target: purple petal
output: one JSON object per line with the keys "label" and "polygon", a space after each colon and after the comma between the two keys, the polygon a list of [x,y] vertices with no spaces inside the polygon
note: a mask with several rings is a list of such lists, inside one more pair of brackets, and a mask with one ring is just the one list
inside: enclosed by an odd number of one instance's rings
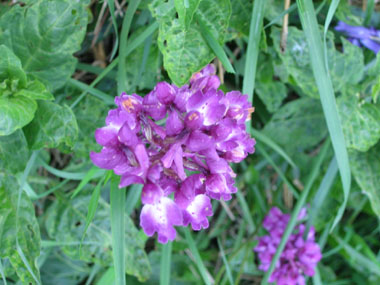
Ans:
{"label": "purple petal", "polygon": [[164,195],[163,189],[161,187],[156,184],[150,183],[146,183],[143,188],[142,191],[142,193],[141,200],[143,204],[155,204],[159,202],[160,200]]}
{"label": "purple petal", "polygon": [[184,124],[177,112],[178,111],[173,110],[169,115],[166,122],[166,133],[168,136],[172,136],[177,135],[183,130],[184,126]]}
{"label": "purple petal", "polygon": [[186,127],[192,130],[196,130],[202,127],[203,123],[203,116],[197,111],[191,111],[186,115],[185,120]]}
{"label": "purple petal", "polygon": [[188,148],[192,151],[200,151],[209,148],[213,146],[213,142],[211,138],[207,135],[200,131],[198,131],[196,130],[191,133],[186,144]]}
{"label": "purple petal", "polygon": [[208,194],[211,198],[219,200],[222,199],[226,201],[231,199],[231,195],[232,193],[236,193],[237,189],[233,186],[233,179],[232,182],[227,179],[226,175],[218,174],[212,174],[207,177],[206,182],[206,190]]}
{"label": "purple petal", "polygon": [[103,146],[115,146],[119,143],[117,135],[118,129],[112,126],[106,126],[101,128],[100,128],[95,131],[95,138],[97,143]]}
{"label": "purple petal", "polygon": [[97,166],[104,169],[108,169],[110,170],[114,168],[119,164],[121,164],[126,161],[124,154],[120,150],[116,148],[112,148],[104,147],[101,151],[100,153],[90,152],[90,157],[93,163]]}
{"label": "purple petal", "polygon": [[145,112],[155,120],[160,120],[166,117],[167,107],[158,100],[156,94],[153,92],[148,93],[143,99],[143,108]]}
{"label": "purple petal", "polygon": [[163,104],[167,105],[171,103],[172,103],[175,98],[175,91],[173,87],[169,84],[165,82],[160,82],[156,85],[155,89],[157,96],[158,100]]}
{"label": "purple petal", "polygon": [[119,187],[120,188],[126,187],[133,184],[144,184],[144,180],[140,177],[135,175],[125,174],[126,175],[122,175],[121,178],[120,182]]}
{"label": "purple petal", "polygon": [[140,217],[140,225],[148,236],[152,236],[156,231],[158,235],[158,241],[161,243],[166,243],[168,240],[173,241],[176,236],[176,231],[173,226],[182,226],[182,214],[180,210],[175,203],[170,198],[163,197],[154,204],[146,204],[142,209]]}
{"label": "purple petal", "polygon": [[128,112],[129,113],[138,113],[141,111],[142,107],[142,101],[141,97],[135,94],[131,95],[127,95],[123,92],[120,96],[116,97],[115,98],[115,102],[119,107],[120,108]]}
{"label": "purple petal", "polygon": [[190,222],[193,230],[199,230],[208,228],[209,224],[207,216],[213,216],[211,201],[210,203],[210,198],[205,195],[201,194],[195,197],[183,212],[184,226],[187,226]]}
{"label": "purple petal", "polygon": [[136,146],[138,143],[138,139],[136,135],[133,131],[130,130],[129,126],[125,125],[119,130],[118,135],[120,142],[121,142],[127,146],[132,147]]}

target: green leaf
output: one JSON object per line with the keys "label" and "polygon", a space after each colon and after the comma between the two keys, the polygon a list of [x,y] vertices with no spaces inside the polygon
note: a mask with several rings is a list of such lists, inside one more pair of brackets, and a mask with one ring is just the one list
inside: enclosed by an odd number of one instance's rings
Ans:
{"label": "green leaf", "polygon": [[71,109],[67,106],[61,106],[55,103],[49,102],[39,102],[38,106],[38,110],[34,119],[24,130],[29,145],[31,149],[50,148],[58,147],[59,145],[64,144],[69,147],[73,147],[78,135],[78,126],[74,115]]}
{"label": "green leaf", "polygon": [[[144,43],[140,45],[134,52],[129,54],[126,58],[126,74],[125,78],[126,86],[126,91],[128,94],[136,92],[138,90],[149,89],[153,89],[157,82],[157,78],[160,78],[161,68],[162,62],[160,52],[157,46],[157,41],[153,39],[153,41],[149,48],[147,56],[145,67],[140,76],[136,71],[140,69],[143,60],[144,54]],[[143,30],[139,28],[131,37],[130,42],[131,42],[140,35]]]}
{"label": "green leaf", "polygon": [[6,98],[0,97],[0,136],[8,135],[21,128],[30,122],[33,118],[35,112],[37,108],[37,104],[34,100],[21,96],[16,97],[10,97]]}
{"label": "green leaf", "polygon": [[[286,50],[282,53],[280,44],[281,36],[281,29],[274,27],[272,30],[271,35],[274,45],[275,50],[282,61],[284,66],[291,77],[289,81],[297,88],[300,88],[300,93],[310,97],[319,98],[319,95],[316,82],[314,77],[309,55],[310,50],[303,32],[295,27],[289,27]],[[357,84],[362,78],[364,73],[364,62],[362,49],[350,43],[346,40],[342,39],[344,53],[341,53],[336,50],[334,44],[334,38],[332,32],[327,32],[327,51],[329,71],[336,93],[343,90],[349,85]]]}
{"label": "green leaf", "polygon": [[49,92],[47,90],[44,84],[37,80],[32,80],[34,81],[28,81],[27,85],[26,83],[26,88],[19,91],[14,95],[17,96],[23,96],[31,99],[38,100],[53,100],[54,96]]}
{"label": "green leaf", "polygon": [[[164,66],[173,82],[180,86],[187,82],[193,73],[197,72],[207,64],[214,58],[214,54],[201,35],[199,29],[199,25],[194,21],[186,28],[176,16],[176,11],[172,2],[167,3],[163,0],[156,0],[150,6],[150,10],[159,23],[159,30],[158,45],[163,55],[164,61]],[[207,26],[214,37],[222,46],[230,18],[231,8],[229,0],[223,0],[219,1],[213,0],[202,0],[195,13]]]}
{"label": "green leaf", "polygon": [[[57,200],[48,208],[46,215],[46,228],[50,237],[58,242],[62,242],[61,250],[71,258],[99,264],[103,266],[108,266],[112,264],[112,241],[110,217],[110,206],[101,198],[99,198],[98,206],[94,216],[88,228],[87,233],[83,240],[81,251],[79,249],[83,233],[86,226],[86,217],[91,198],[91,192],[88,187],[86,191],[82,191],[76,198],[71,200],[56,192],[57,196]],[[129,216],[125,215],[125,245],[126,273],[131,274],[137,277],[142,281],[147,279],[150,274],[150,266],[144,248],[144,243],[141,239],[138,231]]]}
{"label": "green leaf", "polygon": [[379,177],[380,169],[380,161],[379,159],[380,143],[379,143],[366,152],[350,151],[350,165],[352,169],[352,172],[357,183],[360,187],[363,192],[367,195],[370,201],[373,210],[379,218],[380,216],[380,175]]}
{"label": "green leaf", "polygon": [[[21,190],[17,180],[12,176],[8,175],[6,176],[0,176],[0,199],[1,203],[0,212],[0,258],[8,257],[18,276],[23,284],[34,283],[39,280],[39,271],[36,263],[36,259],[40,254],[40,232],[34,211],[34,207],[27,195]],[[18,246],[24,255],[20,255],[20,251],[16,249],[18,240]],[[21,191],[20,196],[19,202],[19,191]]]}
{"label": "green leaf", "polygon": [[249,34],[249,25],[251,16],[252,6],[252,1],[246,0],[231,0],[231,5],[232,9],[230,21],[230,27],[234,28],[236,30],[244,35],[248,36]]}
{"label": "green leaf", "polygon": [[26,87],[27,83],[27,78],[25,73],[22,68],[20,60],[14,55],[12,51],[3,45],[0,45],[0,52],[1,56],[0,61],[0,136],[8,135],[27,124],[32,120],[37,107],[36,102],[32,99],[22,96],[16,96],[18,91]]}
{"label": "green leaf", "polygon": [[76,156],[80,157],[84,157],[89,158],[89,151],[100,151],[101,147],[96,143],[94,135],[95,130],[103,126],[105,121],[108,110],[107,106],[100,100],[96,98],[90,96],[86,96],[85,100],[81,101],[73,110],[75,114],[78,126],[78,138],[75,144],[73,149]]}
{"label": "green leaf", "polygon": [[282,107],[274,114],[269,122],[265,125],[264,132],[266,135],[283,147],[293,153],[297,151],[305,150],[318,144],[327,134],[327,130],[321,106],[317,100],[309,98],[302,98],[286,104]]}
{"label": "green leaf", "polygon": [[181,23],[185,28],[186,29],[188,28],[193,19],[194,14],[197,9],[200,2],[200,0],[174,0],[174,2],[175,8],[178,14],[178,17]]}
{"label": "green leaf", "polygon": [[380,111],[379,107],[367,102],[360,102],[358,98],[359,94],[346,94],[338,98],[337,103],[342,123],[343,131],[345,136],[347,147],[364,152],[377,143],[380,138]]}
{"label": "green leaf", "polygon": [[87,19],[86,3],[82,1],[59,0],[49,1],[45,1],[39,0],[30,5],[23,6],[15,5],[6,13],[0,19],[0,25],[1,29],[0,38],[0,44],[4,44],[13,50],[13,51],[21,61],[24,69],[28,75],[32,75],[39,79],[53,90],[61,88],[74,71],[76,63],[73,53],[79,50],[86,31]]}
{"label": "green leaf", "polygon": [[45,262],[41,268],[41,274],[42,284],[66,285],[71,284],[85,284],[83,281],[88,277],[90,270],[90,265],[83,261],[71,259],[66,255],[62,253],[58,248],[54,250],[45,252],[43,250],[42,255],[48,255]]}
{"label": "green leaf", "polygon": [[284,83],[274,80],[274,70],[273,66],[272,61],[267,59],[268,60],[259,60],[257,74],[256,85],[255,90],[261,100],[265,105],[269,112],[273,113],[278,110],[281,105],[283,100],[287,97],[287,89]]}
{"label": "green leaf", "polygon": [[13,173],[19,172],[24,170],[29,157],[28,145],[24,134],[22,130],[18,130],[10,135],[6,136],[0,136],[0,169],[6,169]]}

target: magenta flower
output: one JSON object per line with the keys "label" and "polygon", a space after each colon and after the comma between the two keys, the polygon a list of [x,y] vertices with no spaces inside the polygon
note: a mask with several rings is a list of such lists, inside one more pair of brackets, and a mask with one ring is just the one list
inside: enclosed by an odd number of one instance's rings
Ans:
{"label": "magenta flower", "polygon": [[179,87],[163,82],[158,83],[154,89],[143,98],[135,94],[131,95],[122,94],[114,99],[118,109],[110,110],[106,119],[106,126],[95,131],[96,141],[103,147],[100,153],[91,152],[90,157],[94,164],[101,168],[112,170],[121,177],[119,188],[137,183],[143,184],[142,199],[143,206],[140,218],[140,225],[148,236],[158,233],[158,241],[163,243],[176,238],[175,226],[192,226],[194,231],[209,227],[208,217],[213,215],[211,203],[211,199],[229,200],[237,190],[234,184],[235,174],[229,164],[241,162],[249,153],[253,153],[255,142],[245,130],[245,123],[253,110],[246,97],[236,90],[225,94],[219,88],[220,83],[213,66],[209,65],[192,77],[189,85]]}
{"label": "magenta flower", "polygon": [[[279,285],[301,285],[305,284],[304,274],[312,277],[315,273],[315,267],[322,257],[319,245],[315,241],[315,231],[312,226],[305,240],[303,237],[305,229],[305,224],[299,224],[294,230],[288,241],[272,274],[269,279],[269,282],[275,282]],[[273,207],[263,221],[263,226],[270,234],[259,238],[259,243],[254,249],[258,254],[260,262],[259,269],[266,272],[269,269],[272,259],[281,240],[283,234],[290,219],[290,214],[284,214],[277,207]],[[303,208],[298,217],[299,220],[305,218],[307,209]]]}

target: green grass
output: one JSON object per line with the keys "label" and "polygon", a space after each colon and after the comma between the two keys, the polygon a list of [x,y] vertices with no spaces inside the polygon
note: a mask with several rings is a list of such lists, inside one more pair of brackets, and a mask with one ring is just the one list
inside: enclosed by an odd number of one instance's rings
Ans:
{"label": "green grass", "polygon": [[253,98],[255,83],[258,56],[259,52],[261,35],[262,31],[263,23],[264,12],[266,0],[256,0],[253,5],[248,43],[247,52],[247,56],[245,64],[243,86],[243,94],[247,94],[251,103],[253,102]]}
{"label": "green grass", "polygon": [[312,186],[320,171],[323,162],[327,154],[328,150],[330,146],[330,142],[326,141],[323,146],[318,156],[318,158],[313,167],[304,189],[303,190],[292,212],[290,220],[281,239],[280,243],[277,248],[276,252],[271,261],[270,268],[266,272],[263,279],[262,284],[268,284],[268,281],[275,268],[276,264],[280,257],[291,234],[292,234],[293,230],[296,225],[299,213],[304,205]]}
{"label": "green grass", "polygon": [[160,270],[160,285],[168,285],[170,284],[171,270],[171,264],[172,246],[172,242],[168,241],[167,243],[162,245],[161,257]]}
{"label": "green grass", "polygon": [[126,91],[126,77],[125,79],[126,71],[126,66],[127,46],[128,35],[133,17],[140,3],[140,0],[136,0],[129,3],[126,13],[124,16],[120,37],[119,56],[118,71],[117,75],[118,91],[118,95]]}
{"label": "green grass", "polygon": [[115,272],[115,281],[116,285],[126,285],[125,259],[125,203],[126,193],[125,189],[119,189],[118,186],[119,182],[119,178],[115,175],[111,179],[111,193],[110,197],[111,213],[112,246],[113,255]]}
{"label": "green grass", "polygon": [[195,263],[200,273],[203,280],[204,284],[211,285],[212,283],[209,277],[211,277],[207,270],[205,265],[204,264],[197,248],[197,246],[188,227],[184,227],[183,230],[185,234],[186,241],[193,257],[194,257]]}
{"label": "green grass", "polygon": [[202,20],[200,17],[195,17],[198,22],[200,26],[200,30],[203,37],[206,41],[209,46],[213,51],[214,53],[221,62],[226,71],[230,73],[235,73],[235,71],[228,58],[225,52],[213,35],[207,26]]}
{"label": "green grass", "polygon": [[351,175],[347,151],[345,141],[336,103],[332,82],[326,67],[326,62],[325,55],[318,25],[312,1],[308,0],[297,0],[298,9],[302,25],[309,47],[311,64],[319,93],[321,102],[325,117],[338,165],[344,192],[344,201],[341,206],[332,227],[333,229],[340,220],[344,212],[347,202],[351,185]]}

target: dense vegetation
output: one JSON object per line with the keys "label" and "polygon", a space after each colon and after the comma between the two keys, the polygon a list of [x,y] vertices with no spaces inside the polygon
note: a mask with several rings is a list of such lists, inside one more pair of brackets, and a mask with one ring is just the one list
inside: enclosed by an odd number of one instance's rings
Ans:
{"label": "dense vegetation", "polygon": [[[316,269],[305,279],[308,284],[380,284],[380,247],[378,219],[380,214],[380,55],[380,13],[378,1],[328,0],[321,1],[297,0],[294,4],[286,0],[180,0],[129,1],[17,0],[0,2],[0,284],[266,284],[278,260],[288,265],[289,249],[311,232],[315,260],[308,264]],[[216,154],[227,160],[237,175],[228,186],[229,192],[224,196],[205,190],[211,199],[213,214],[207,212],[198,224],[190,219],[167,238],[148,237],[140,224],[142,189],[150,178],[133,176],[133,182],[119,189],[119,173],[97,167],[100,163],[90,158],[90,153],[103,149],[94,131],[103,127],[109,110],[117,108],[114,98],[123,93],[141,96],[142,107],[161,105],[162,101],[150,101],[147,94],[158,92],[157,82],[167,81],[165,88],[179,96],[180,91],[207,93],[198,73],[210,63],[217,69],[213,84],[224,92],[214,90],[211,98],[236,90],[247,95],[245,106],[246,130],[256,141],[254,153],[249,141],[242,152],[225,154],[218,145]],[[210,125],[226,117],[234,133],[238,130],[245,136],[245,125],[226,107],[223,114],[202,129],[209,137],[196,146],[183,142],[170,150],[178,155],[167,163],[162,171],[175,170],[182,180],[194,170],[185,165],[186,172],[181,172],[178,160],[190,150],[199,153],[211,165],[202,142],[211,148],[215,144]],[[281,229],[265,269],[259,265],[265,263],[257,250],[259,238],[273,232],[272,225]],[[187,114],[167,119],[145,112],[180,141]],[[229,172],[229,165],[214,162],[207,175],[219,175],[221,168]],[[268,213],[275,213],[284,223],[264,222]],[[163,139],[161,152],[169,150],[172,141]],[[181,104],[174,106],[170,100],[166,111],[181,110]],[[125,138],[113,137],[127,143],[135,137],[126,132]],[[145,131],[144,136],[150,143],[151,133]],[[152,132],[159,136],[162,129],[158,127]],[[234,143],[241,150],[240,136]],[[282,216],[273,206],[290,215]],[[208,183],[201,176],[198,183]],[[182,219],[172,224],[182,225]]]}

